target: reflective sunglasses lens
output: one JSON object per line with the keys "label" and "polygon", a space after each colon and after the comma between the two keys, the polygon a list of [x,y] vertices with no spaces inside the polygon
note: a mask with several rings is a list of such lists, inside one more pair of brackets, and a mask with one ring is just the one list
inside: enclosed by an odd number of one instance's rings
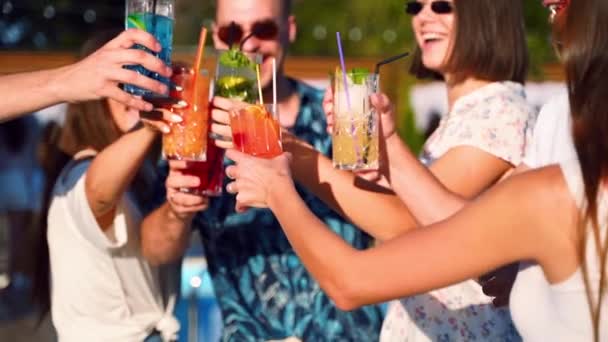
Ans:
{"label": "reflective sunglasses lens", "polygon": [[416,15],[421,12],[423,8],[423,4],[417,1],[412,1],[407,3],[405,9],[406,13],[412,15]]}
{"label": "reflective sunglasses lens", "polygon": [[252,33],[258,38],[264,40],[269,40],[273,39],[277,36],[278,32],[278,28],[277,24],[273,21],[269,20],[270,21],[265,21],[254,24],[252,28]]}
{"label": "reflective sunglasses lens", "polygon": [[435,1],[431,3],[431,8],[434,13],[439,14],[448,14],[452,12],[453,8],[452,9],[452,4],[448,1]]}
{"label": "reflective sunglasses lens", "polygon": [[240,42],[243,37],[243,33],[242,29],[238,24],[232,23],[232,24],[220,27],[218,30],[218,36],[225,44],[231,45],[237,42]]}

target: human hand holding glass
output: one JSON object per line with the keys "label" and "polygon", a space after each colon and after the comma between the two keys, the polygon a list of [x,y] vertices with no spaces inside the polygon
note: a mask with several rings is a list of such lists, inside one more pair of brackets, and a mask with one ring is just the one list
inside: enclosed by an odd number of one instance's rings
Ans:
{"label": "human hand holding glass", "polygon": [[170,171],[165,183],[167,194],[167,201],[175,215],[182,219],[187,219],[196,213],[207,209],[208,205],[208,197],[184,192],[181,189],[188,188],[195,188],[201,185],[199,177],[187,174],[185,171],[187,168],[187,161],[174,161],[169,161],[169,165]]}
{"label": "human hand holding glass", "polygon": [[212,100],[212,105],[211,116],[212,122],[210,126],[210,134],[214,137],[216,146],[225,149],[229,149],[234,147],[232,139],[232,130],[230,124],[230,111],[232,111],[239,102],[218,96],[215,96]]}
{"label": "human hand holding glass", "polygon": [[167,86],[162,83],[131,70],[123,69],[124,65],[137,63],[158,74],[168,78],[171,74],[171,68],[167,67],[161,60],[154,56],[139,50],[128,49],[136,43],[153,51],[160,51],[161,47],[157,40],[149,33],[134,28],[123,32],[91,55],[76,63],[60,69],[53,81],[55,91],[62,100],[69,102],[78,102],[98,99],[107,97],[138,110],[148,111],[152,109],[152,105],[139,97],[130,94],[120,89],[119,84],[132,84],[156,92],[163,93],[167,91]]}
{"label": "human hand holding glass", "polygon": [[236,210],[239,212],[245,211],[247,207],[261,208],[269,207],[271,200],[271,196],[273,192],[280,193],[287,187],[292,187],[294,186],[290,170],[291,153],[283,153],[276,157],[270,159],[254,157],[236,150],[232,149],[226,152],[226,157],[236,163],[226,168],[226,175],[233,181],[227,185],[226,189],[228,193],[236,194]]}
{"label": "human hand holding glass", "polygon": [[[396,133],[395,113],[394,106],[386,94],[382,93],[376,93],[369,96],[370,105],[376,112],[380,119],[379,132],[380,140],[378,145],[379,163],[379,168],[376,170],[355,170],[353,171],[358,177],[385,187],[390,188],[388,180],[388,159],[386,156],[386,146],[388,142]],[[323,108],[326,115],[327,127],[328,133],[332,134],[334,126],[334,100],[333,87],[328,87],[325,93],[323,101]]]}

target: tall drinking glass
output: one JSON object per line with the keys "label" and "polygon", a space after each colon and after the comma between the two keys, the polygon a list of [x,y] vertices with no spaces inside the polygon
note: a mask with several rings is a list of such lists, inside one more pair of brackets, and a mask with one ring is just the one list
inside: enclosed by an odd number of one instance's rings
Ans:
{"label": "tall drinking glass", "polygon": [[[125,25],[126,29],[135,28],[149,32],[158,40],[162,47],[161,53],[153,53],[157,57],[161,59],[166,65],[171,66],[171,60],[174,20],[174,8],[175,0],[126,0],[126,6]],[[169,94],[158,94],[142,88],[127,84],[123,88],[129,93],[149,99],[167,97]],[[161,76],[157,73],[151,72],[140,65],[127,66],[127,67],[141,74],[159,81],[170,87],[169,79]],[[152,54],[152,52],[143,46],[135,45],[135,48],[144,50]]]}
{"label": "tall drinking glass", "polygon": [[379,130],[377,114],[370,104],[369,96],[377,91],[378,75],[356,69],[347,73],[345,85],[343,73],[338,69],[332,79],[334,90],[334,124],[332,136],[333,154],[333,166],[339,169],[350,170],[373,170],[379,168]]}
{"label": "tall drinking glass", "polygon": [[172,159],[192,161],[206,161],[208,127],[209,117],[209,87],[210,81],[209,76],[206,70],[202,70],[197,78],[192,69],[184,66],[177,66],[173,68],[173,74],[170,80],[177,86],[172,90],[171,97],[181,100],[182,106],[175,106],[167,105],[169,110],[182,117],[182,123],[170,123],[171,133],[163,135],[163,155],[168,159]]}
{"label": "tall drinking glass", "polygon": [[216,146],[213,140],[208,137],[209,113],[209,87],[210,79],[206,70],[202,70],[198,77],[197,85],[194,84],[194,71],[187,66],[174,66],[171,80],[175,85],[171,92],[171,97],[180,100],[187,102],[187,106],[182,108],[173,106],[168,103],[164,107],[183,117],[182,123],[172,123],[170,133],[163,136],[163,154],[168,159],[187,160],[187,167],[183,170],[184,174],[195,176],[199,178],[200,182],[199,187],[184,189],[180,191],[207,196],[219,196],[222,192],[222,185],[224,177],[223,166],[224,151]]}
{"label": "tall drinking glass", "polygon": [[258,97],[256,71],[255,67],[259,62],[260,58],[259,54],[245,53],[237,49],[232,49],[228,50],[219,50],[214,88],[214,95],[249,103],[255,103]]}
{"label": "tall drinking glass", "polygon": [[230,121],[235,149],[239,150],[250,155],[265,158],[272,158],[282,154],[281,132],[278,117],[278,111],[271,105],[254,105],[242,103],[230,112]]}

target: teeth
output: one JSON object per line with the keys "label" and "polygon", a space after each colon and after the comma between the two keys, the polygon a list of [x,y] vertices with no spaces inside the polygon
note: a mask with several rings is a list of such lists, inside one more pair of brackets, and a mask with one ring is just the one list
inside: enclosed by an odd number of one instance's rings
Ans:
{"label": "teeth", "polygon": [[439,39],[440,37],[440,35],[436,33],[426,33],[422,35],[423,40],[427,41]]}
{"label": "teeth", "polygon": [[553,22],[557,14],[558,10],[558,5],[556,4],[552,4],[548,6],[549,12],[550,10],[550,14],[549,18],[550,22]]}

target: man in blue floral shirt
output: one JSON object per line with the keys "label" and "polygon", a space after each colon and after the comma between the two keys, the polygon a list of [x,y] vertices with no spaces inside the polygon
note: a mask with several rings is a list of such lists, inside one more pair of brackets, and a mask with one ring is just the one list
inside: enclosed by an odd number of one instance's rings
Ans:
{"label": "man in blue floral shirt", "polygon": [[[308,341],[373,341],[378,339],[382,318],[380,308],[372,306],[350,312],[341,311],[323,292],[301,263],[272,213],[266,209],[250,209],[243,213],[235,213],[235,196],[225,193],[222,197],[212,199],[208,209],[198,214],[193,220],[192,227],[200,232],[216,296],[223,312],[223,341],[263,341],[292,338]],[[215,47],[224,49],[234,44],[241,44],[244,51],[262,54],[261,79],[265,101],[270,102],[272,98],[272,56],[277,59],[277,85],[281,126],[325,154],[331,153],[331,137],[327,134],[325,116],[322,107],[323,92],[283,75],[283,62],[288,45],[295,39],[296,29],[295,19],[291,14],[291,2],[287,0],[218,0],[213,35]],[[345,221],[310,193],[299,189],[300,194],[315,214],[337,233],[354,246],[361,249],[369,247],[372,241],[370,237]],[[213,116],[226,118],[232,102],[216,97],[213,101]]]}
{"label": "man in blue floral shirt", "polygon": [[[200,232],[216,294],[223,314],[224,340],[237,341],[259,341],[294,337],[307,341],[377,341],[382,318],[380,310],[373,306],[350,312],[340,311],[323,292],[301,263],[272,213],[266,209],[251,209],[241,214],[235,213],[235,197],[226,193],[222,198],[212,200],[209,209],[195,217],[193,225]],[[233,43],[241,43],[244,51],[257,52],[263,56],[261,81],[266,102],[272,99],[271,58],[276,57],[278,66],[277,84],[281,125],[325,154],[331,154],[331,137],[327,134],[325,116],[322,107],[323,92],[284,75],[282,66],[288,45],[295,39],[296,28],[295,19],[291,15],[290,0],[217,0],[216,24],[213,29],[216,48],[226,48]],[[353,246],[363,249],[369,247],[371,238],[345,221],[310,193],[299,189],[301,195],[314,213]],[[217,110],[222,110],[223,100],[213,99]],[[255,33],[243,42],[249,33]]]}

